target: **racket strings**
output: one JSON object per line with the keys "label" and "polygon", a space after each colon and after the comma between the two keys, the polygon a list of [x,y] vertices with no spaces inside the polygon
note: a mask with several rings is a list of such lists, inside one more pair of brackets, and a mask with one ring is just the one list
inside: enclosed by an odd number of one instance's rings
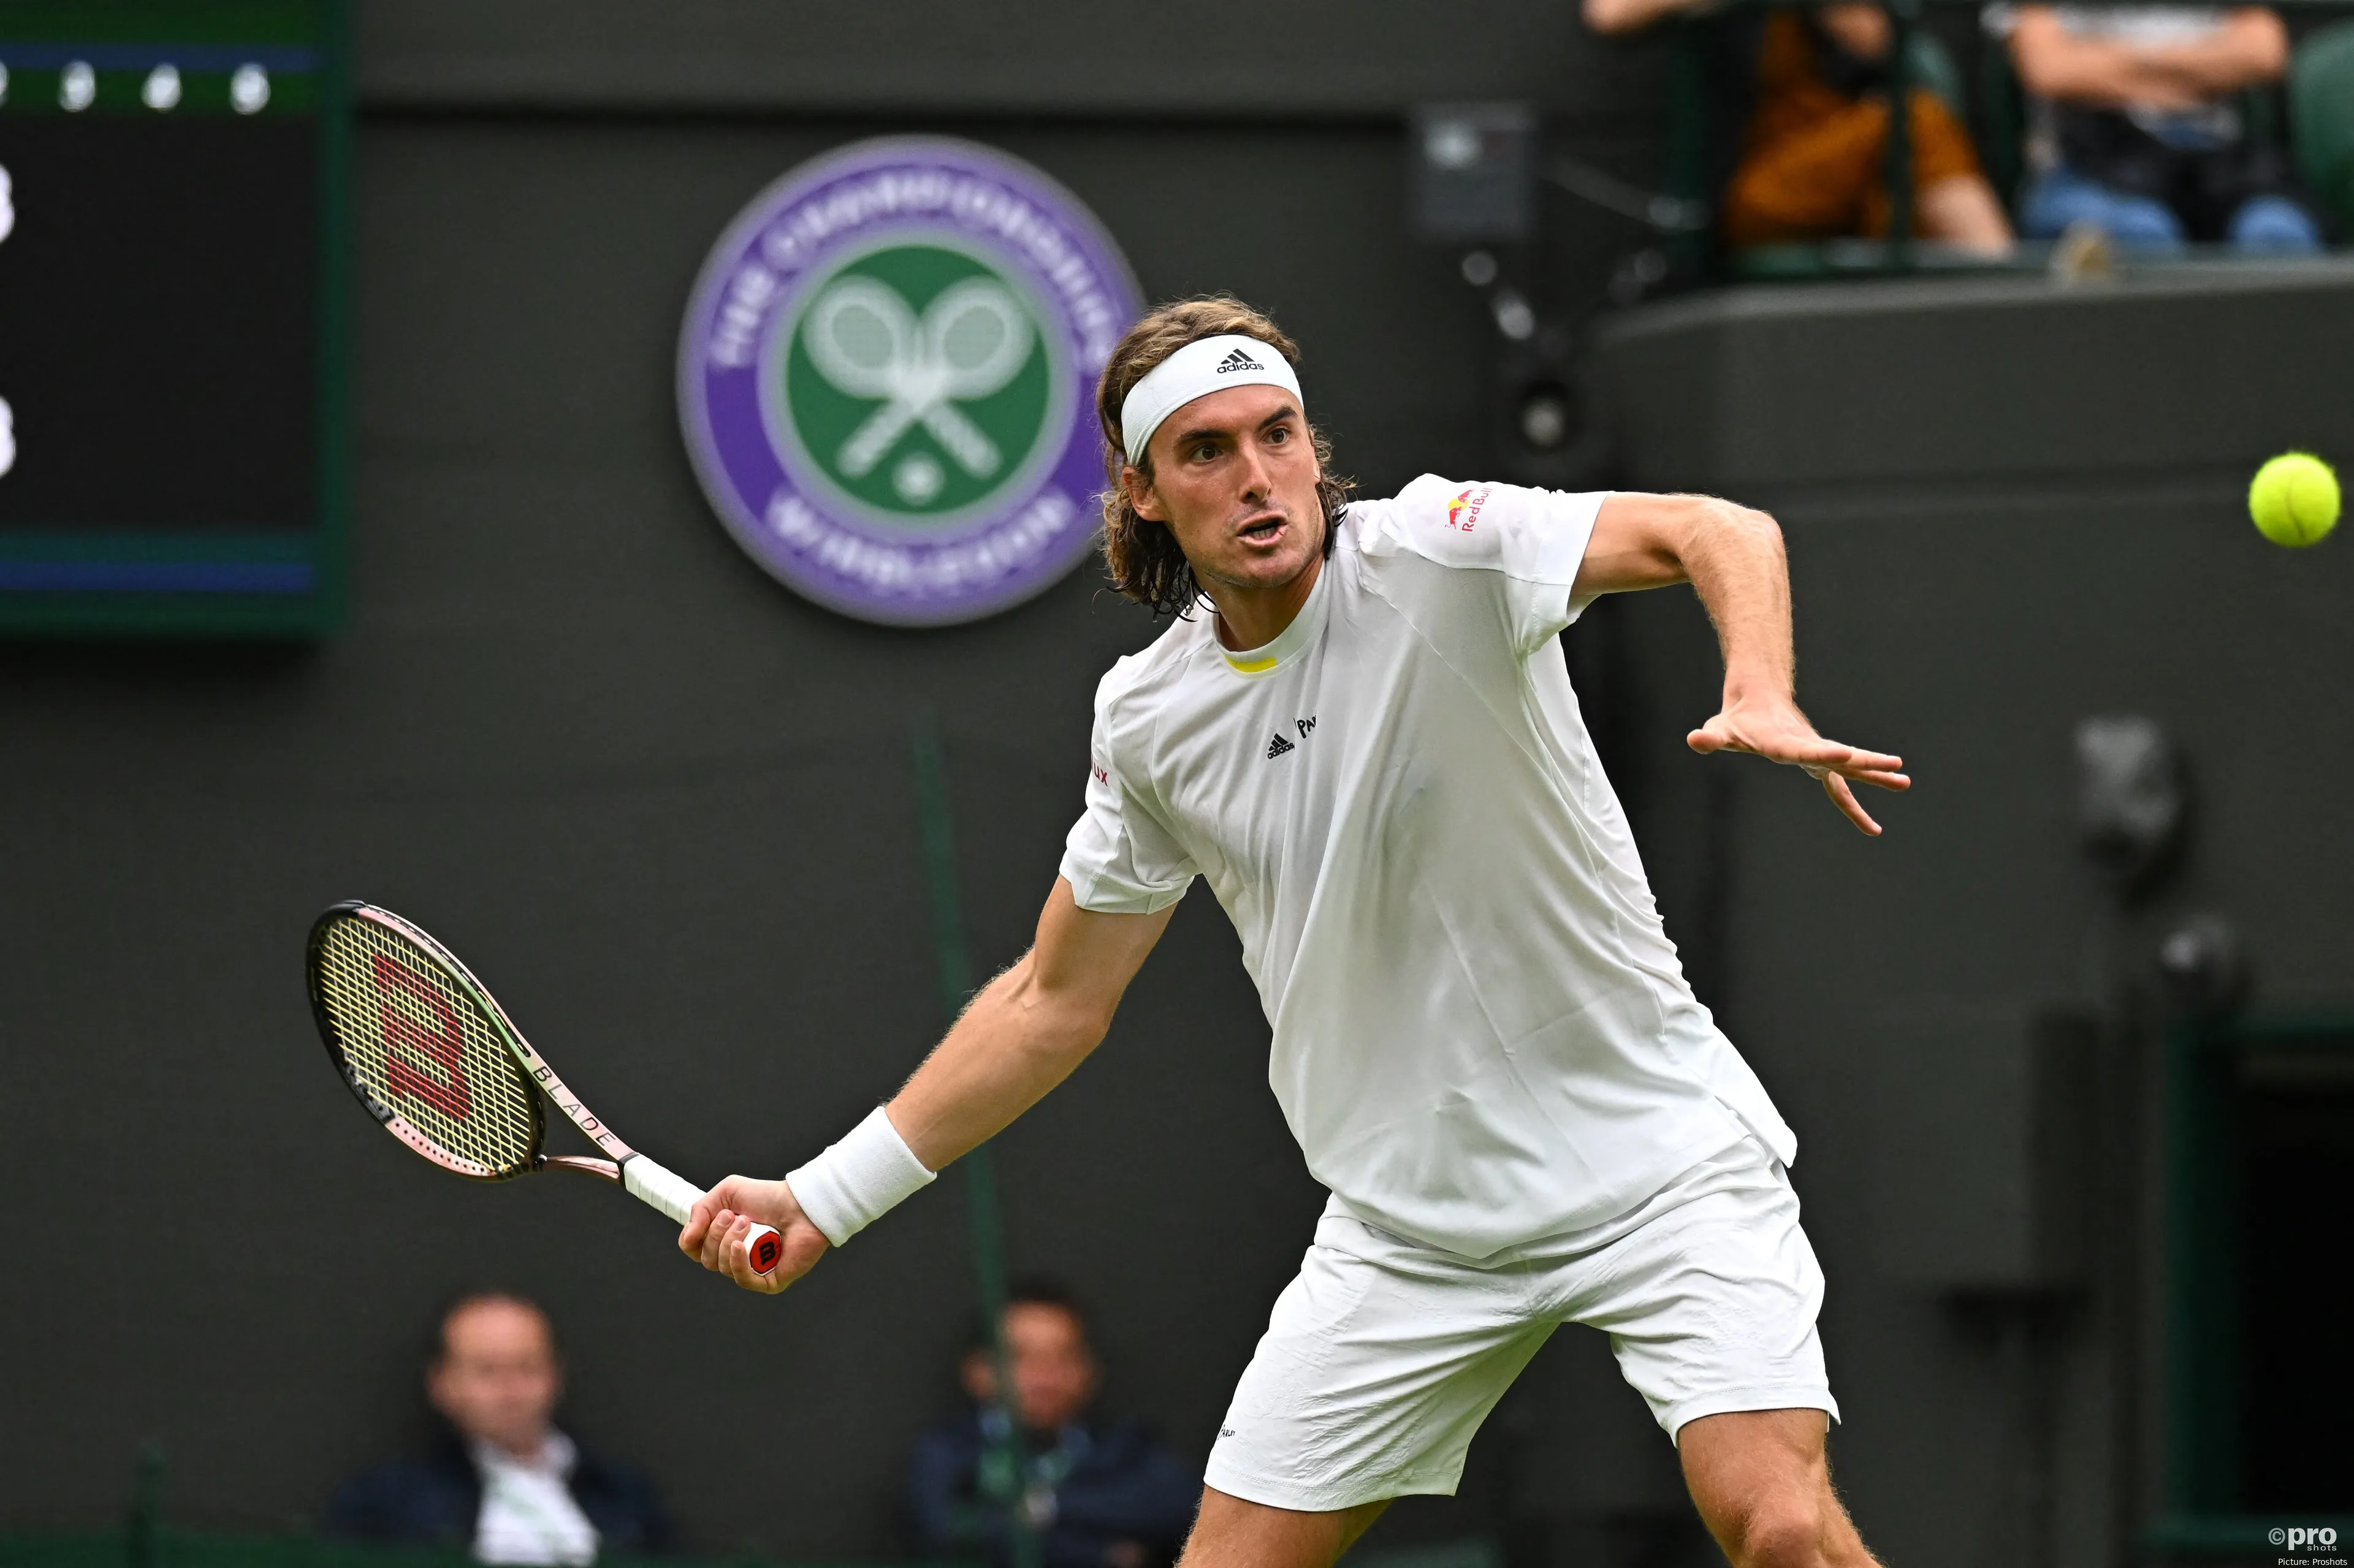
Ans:
{"label": "racket strings", "polygon": [[347,1072],[374,1101],[401,1117],[419,1133],[450,1153],[503,1177],[526,1171],[538,1152],[544,1126],[535,1094],[482,1002],[433,954],[372,921],[355,916],[333,920],[317,946],[318,990]]}

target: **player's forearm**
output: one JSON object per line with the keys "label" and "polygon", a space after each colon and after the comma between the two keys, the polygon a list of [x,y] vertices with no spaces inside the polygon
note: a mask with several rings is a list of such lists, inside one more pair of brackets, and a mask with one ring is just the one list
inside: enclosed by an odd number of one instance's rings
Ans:
{"label": "player's forearm", "polygon": [[1006,1126],[1067,1075],[1103,1038],[1121,994],[1165,927],[1175,906],[1144,916],[1081,910],[1069,881],[1058,876],[1044,906],[1033,950],[983,990],[897,1097],[787,1179],[791,1200],[828,1242],[838,1246],[934,1179],[938,1171]]}
{"label": "player's forearm", "polygon": [[1034,952],[984,990],[898,1096],[785,1179],[789,1210],[801,1215],[831,1245],[841,1245],[934,1180],[938,1171],[1004,1127],[1067,1075],[1102,1036],[1109,1014],[1071,1005],[1074,995],[1037,986]]}
{"label": "player's forearm", "polygon": [[939,1171],[1002,1129],[1066,1078],[1105,1037],[1110,1014],[1093,1000],[1041,983],[1034,951],[986,986],[886,1109],[893,1125],[917,1158],[929,1170]]}
{"label": "player's forearm", "polygon": [[1724,693],[1728,707],[1746,697],[1790,698],[1795,671],[1791,600],[1785,552],[1779,527],[1769,515],[1726,502],[1695,500],[1696,503],[1674,547],[1679,562],[1717,630],[1725,668]]}

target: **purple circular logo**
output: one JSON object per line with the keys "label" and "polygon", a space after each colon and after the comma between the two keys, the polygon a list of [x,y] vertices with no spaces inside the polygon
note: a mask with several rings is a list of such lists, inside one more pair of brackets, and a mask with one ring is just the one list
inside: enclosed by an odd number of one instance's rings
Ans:
{"label": "purple circular logo", "polygon": [[857,143],[799,167],[763,191],[731,225],[703,267],[683,326],[679,368],[680,418],[694,466],[711,503],[733,535],[771,574],[808,598],[859,619],[896,625],[941,625],[982,618],[1030,598],[1065,575],[1093,546],[1104,472],[1091,393],[1110,351],[1141,310],[1139,291],[1118,249],[1077,198],[1031,165],[979,144],[947,139],[884,138]]}

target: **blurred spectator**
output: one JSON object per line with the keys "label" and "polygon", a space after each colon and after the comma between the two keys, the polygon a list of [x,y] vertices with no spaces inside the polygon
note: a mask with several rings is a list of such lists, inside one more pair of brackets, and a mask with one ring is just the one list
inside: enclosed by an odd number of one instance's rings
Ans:
{"label": "blurred spectator", "polygon": [[1009,1500],[1018,1495],[1036,1532],[1044,1568],[1150,1568],[1175,1561],[1200,1497],[1201,1479],[1136,1425],[1096,1419],[1087,1413],[1099,1379],[1083,1314],[1068,1293],[1046,1281],[1029,1281],[1013,1289],[1003,1322],[1019,1425],[1019,1481],[1003,1470],[1002,1416],[993,1403],[997,1381],[985,1333],[978,1333],[961,1365],[961,1382],[971,1406],[922,1437],[914,1454],[908,1478],[910,1509],[924,1550],[944,1555],[984,1554],[997,1564],[1010,1562]]}
{"label": "blurred spectator", "polygon": [[2095,226],[2126,247],[2174,250],[2187,239],[2226,240],[2244,251],[2311,252],[2322,244],[2317,223],[2294,196],[2287,152],[2276,143],[2252,134],[2238,100],[2244,91],[2280,80],[2290,55],[2282,20],[2270,9],[2035,5],[1991,9],[1988,25],[2008,37],[2011,58],[2032,103],[2028,149],[2031,177],[2020,207],[2021,229],[2031,237],[2051,238],[2077,224]]}
{"label": "blurred spectator", "polygon": [[348,1540],[469,1550],[482,1563],[513,1564],[588,1563],[605,1550],[629,1554],[660,1552],[669,1544],[669,1526],[645,1478],[585,1454],[551,1419],[562,1391],[562,1368],[550,1321],[539,1307],[519,1296],[490,1291],[461,1298],[440,1319],[427,1370],[427,1396],[440,1420],[431,1451],[422,1458],[370,1471],[346,1483],[335,1495],[325,1520],[325,1533]]}
{"label": "blurred spectator", "polygon": [[[1744,31],[1745,120],[1739,158],[1723,195],[1720,229],[1734,247],[1886,234],[1890,218],[1886,150],[1890,119],[1885,79],[1893,30],[1876,4],[1843,3],[1729,16],[1723,26]],[[2012,236],[2000,203],[1982,173],[1967,131],[1933,90],[1914,86],[1908,97],[1916,234],[1985,256],[1999,256],[2009,250]],[[1606,35],[1636,30],[1676,12],[1700,10],[1711,0],[1583,0],[1585,20]]]}

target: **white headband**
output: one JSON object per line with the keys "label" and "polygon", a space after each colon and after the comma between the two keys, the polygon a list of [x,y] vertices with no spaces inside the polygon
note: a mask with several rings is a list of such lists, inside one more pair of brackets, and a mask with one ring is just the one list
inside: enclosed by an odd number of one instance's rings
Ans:
{"label": "white headband", "polygon": [[1141,378],[1122,401],[1121,420],[1124,454],[1131,464],[1138,461],[1154,431],[1171,414],[1193,400],[1231,387],[1257,384],[1278,386],[1300,397],[1299,384],[1288,361],[1270,345],[1253,336],[1228,334],[1197,340],[1176,351]]}

